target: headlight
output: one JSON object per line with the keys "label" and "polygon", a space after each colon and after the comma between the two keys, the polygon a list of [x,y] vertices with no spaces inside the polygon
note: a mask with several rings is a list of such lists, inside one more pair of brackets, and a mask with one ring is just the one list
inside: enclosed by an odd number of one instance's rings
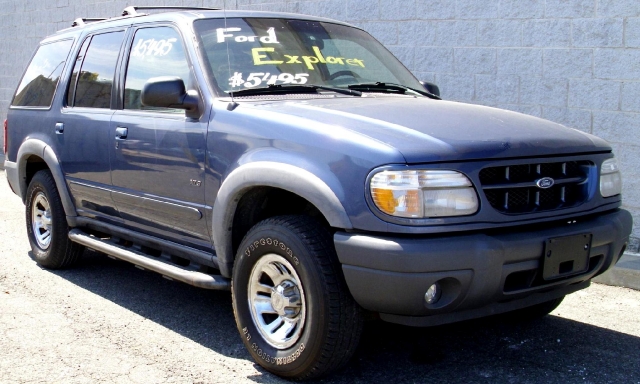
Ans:
{"label": "headlight", "polygon": [[622,189],[622,180],[617,161],[614,157],[610,159],[606,160],[602,163],[600,175],[600,192],[603,197],[609,197],[617,195],[621,193]]}
{"label": "headlight", "polygon": [[479,207],[477,195],[471,181],[464,175],[456,171],[442,170],[414,170],[410,171],[383,171],[374,175],[370,184],[372,198],[376,206],[383,212],[393,216],[409,218],[422,218],[470,215],[476,213]]}

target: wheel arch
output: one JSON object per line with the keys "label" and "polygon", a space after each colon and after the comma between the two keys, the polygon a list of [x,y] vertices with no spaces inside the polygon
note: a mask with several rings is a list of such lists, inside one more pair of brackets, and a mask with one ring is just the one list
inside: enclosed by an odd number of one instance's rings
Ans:
{"label": "wheel arch", "polygon": [[330,226],[335,228],[348,229],[352,228],[351,221],[338,197],[343,192],[335,179],[333,189],[319,177],[309,171],[293,165],[289,164],[266,161],[260,161],[243,165],[235,169],[224,181],[218,192],[213,208],[212,231],[214,244],[222,276],[230,277],[232,273],[233,262],[235,257],[233,235],[234,222],[238,209],[239,204],[244,197],[260,188],[283,191],[306,201],[321,215],[323,220]]}
{"label": "wheel arch", "polygon": [[76,210],[67,187],[60,163],[52,148],[43,141],[35,139],[28,139],[20,146],[17,157],[18,169],[18,195],[25,201],[28,186],[34,173],[42,169],[48,169],[51,173],[56,184],[69,225],[72,226],[73,218],[77,216]]}

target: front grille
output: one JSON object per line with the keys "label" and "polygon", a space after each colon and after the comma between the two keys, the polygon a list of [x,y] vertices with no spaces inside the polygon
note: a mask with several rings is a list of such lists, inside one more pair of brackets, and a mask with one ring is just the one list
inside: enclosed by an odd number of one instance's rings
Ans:
{"label": "front grille", "polygon": [[[485,196],[492,207],[500,212],[510,214],[521,214],[574,207],[585,202],[588,197],[588,181],[589,169],[593,164],[587,161],[571,161],[569,162],[535,163],[493,167],[482,169],[479,176]],[[544,178],[553,178],[554,185],[548,188],[540,188],[537,183]]]}

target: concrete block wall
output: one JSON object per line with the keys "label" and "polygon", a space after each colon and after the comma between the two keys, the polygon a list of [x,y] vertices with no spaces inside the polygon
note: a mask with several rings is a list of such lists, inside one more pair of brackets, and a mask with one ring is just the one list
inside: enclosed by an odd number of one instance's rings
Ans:
{"label": "concrete block wall", "polygon": [[[508,109],[552,120],[604,138],[612,143],[623,169],[625,207],[632,212],[636,221],[632,251],[638,252],[640,233],[640,116],[640,1],[634,0],[285,0],[146,0],[143,5],[190,5],[304,13],[343,20],[365,28],[396,54],[419,79],[438,83],[444,98]],[[58,29],[68,27],[75,17],[105,17],[118,15],[129,2],[117,0],[0,0],[0,116],[2,120],[20,76],[38,40]]]}

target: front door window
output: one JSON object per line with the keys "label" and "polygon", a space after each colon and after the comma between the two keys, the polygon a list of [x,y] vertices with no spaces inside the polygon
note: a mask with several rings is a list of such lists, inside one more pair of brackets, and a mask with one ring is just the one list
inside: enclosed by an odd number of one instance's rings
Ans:
{"label": "front door window", "polygon": [[140,95],[144,85],[150,78],[165,76],[180,77],[187,85],[190,81],[190,73],[180,35],[172,28],[166,27],[140,29],[136,33],[132,45],[126,75],[124,101],[124,109],[161,111],[175,113],[184,113],[184,110],[176,109],[149,107],[141,104]]}

